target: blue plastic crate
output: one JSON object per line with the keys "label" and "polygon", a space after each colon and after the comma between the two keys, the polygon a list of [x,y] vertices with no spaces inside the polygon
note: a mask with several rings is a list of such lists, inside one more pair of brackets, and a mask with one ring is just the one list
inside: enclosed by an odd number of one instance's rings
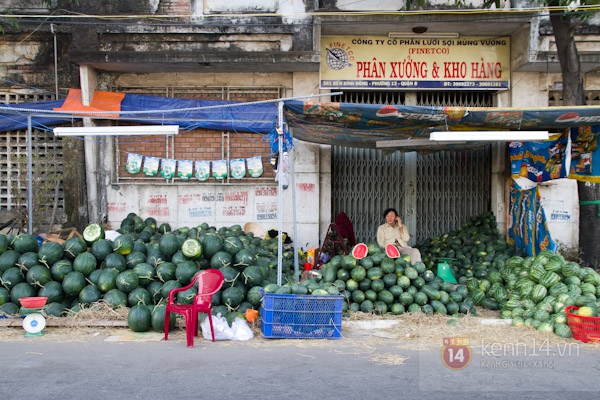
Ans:
{"label": "blue plastic crate", "polygon": [[342,311],[343,297],[339,295],[304,295],[264,293],[261,303],[261,325],[263,336],[267,338],[310,339],[337,339],[341,338],[342,320]]}

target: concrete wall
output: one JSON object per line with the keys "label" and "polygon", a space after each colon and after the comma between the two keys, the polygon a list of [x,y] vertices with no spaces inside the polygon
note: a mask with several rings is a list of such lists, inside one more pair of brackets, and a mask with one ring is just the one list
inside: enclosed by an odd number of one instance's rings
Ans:
{"label": "concrete wall", "polygon": [[[105,182],[107,215],[107,221],[115,230],[128,213],[133,212],[145,217],[153,217],[160,222],[168,222],[174,227],[186,226],[191,227],[205,222],[218,227],[251,222],[258,224],[265,231],[278,228],[279,218],[278,210],[277,181],[266,184],[202,184],[193,186],[164,183],[125,183]],[[330,218],[331,187],[330,182],[330,150],[328,146],[322,146],[295,140],[293,151],[288,157],[295,174],[288,177],[289,187],[282,192],[283,207],[281,214],[283,229],[298,245],[307,248],[319,246],[320,236],[324,235]],[[105,76],[100,78],[107,86],[124,87],[132,86],[153,87],[174,85],[187,86],[281,86],[286,88],[285,96],[306,96],[319,93],[317,73],[249,73],[238,74],[194,74],[190,73],[130,74],[115,75],[111,80]],[[112,154],[106,151],[107,161],[103,165],[115,165]],[[90,157],[98,158],[94,154],[90,149]],[[315,102],[323,99],[315,96]],[[270,164],[262,167],[270,169]]]}

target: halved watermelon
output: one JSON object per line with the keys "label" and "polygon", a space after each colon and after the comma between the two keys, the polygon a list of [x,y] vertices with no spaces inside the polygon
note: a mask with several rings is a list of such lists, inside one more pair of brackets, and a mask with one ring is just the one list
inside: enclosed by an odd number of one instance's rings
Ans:
{"label": "halved watermelon", "polygon": [[385,249],[386,251],[386,255],[390,258],[395,258],[393,259],[400,257],[400,253],[397,247],[393,244],[387,244]]}
{"label": "halved watermelon", "polygon": [[364,243],[359,243],[354,246],[354,247],[352,251],[352,255],[355,259],[359,260],[362,259],[367,256],[368,252],[368,246]]}

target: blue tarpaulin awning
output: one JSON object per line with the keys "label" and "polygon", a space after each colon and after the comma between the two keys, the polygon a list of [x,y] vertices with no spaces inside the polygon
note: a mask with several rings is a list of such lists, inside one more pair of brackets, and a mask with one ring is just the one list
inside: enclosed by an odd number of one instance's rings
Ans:
{"label": "blue tarpaulin awning", "polygon": [[69,111],[69,107],[64,106],[65,100],[7,105],[0,106],[0,132],[27,129],[28,125],[28,116],[31,116],[32,127],[36,129],[50,130],[52,126],[68,124],[84,117],[102,119],[112,119],[116,122],[155,124],[178,124],[182,129],[189,130],[200,128],[206,129],[262,133],[268,133],[275,128],[277,113],[277,103],[250,103],[226,101],[216,101],[158,97],[133,94],[125,94],[120,103],[120,110],[116,114],[108,112],[103,113],[101,105],[93,107],[93,111],[82,112],[76,109]]}

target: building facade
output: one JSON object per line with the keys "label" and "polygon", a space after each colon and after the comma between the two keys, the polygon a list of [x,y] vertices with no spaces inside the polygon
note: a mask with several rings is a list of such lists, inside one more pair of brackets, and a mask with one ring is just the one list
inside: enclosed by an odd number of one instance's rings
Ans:
{"label": "building facade", "polygon": [[[3,6],[18,17],[3,18],[3,59],[0,65],[1,93],[9,104],[65,97],[69,88],[80,88],[84,105],[98,91],[119,92],[162,97],[253,102],[285,98],[307,98],[311,100],[382,104],[484,107],[516,107],[561,105],[561,72],[547,13],[526,2],[505,2],[502,9],[481,13],[468,13],[484,4],[476,1],[467,9],[446,13],[404,11],[406,4],[396,1],[312,1],[252,0],[223,2],[218,0],[110,1],[92,5],[62,1],[3,1]],[[271,151],[266,134],[208,130],[200,128],[173,137],[148,140],[113,138],[56,139],[50,132],[35,131],[37,151],[54,153],[63,173],[56,206],[48,199],[46,216],[55,215],[53,224],[83,227],[88,222],[107,222],[115,228],[130,211],[178,226],[194,226],[204,222],[217,226],[256,222],[266,230],[277,227],[280,216],[286,230],[301,247],[318,247],[335,215],[344,211],[353,223],[359,241],[373,242],[376,226],[382,222],[381,212],[388,207],[397,207],[411,230],[414,243],[457,228],[470,217],[492,209],[502,232],[507,230],[508,145],[502,141],[477,150],[446,151],[429,154],[393,152],[296,142],[289,158],[293,167],[293,186],[280,193],[270,161]],[[327,37],[353,43],[404,38],[407,43],[416,37],[424,41],[478,38],[508,38],[506,87],[466,89],[419,86],[352,88],[324,84],[322,62],[328,56]],[[260,157],[264,171],[258,178],[206,180],[135,176],[126,172],[127,156],[131,154],[174,160],[230,160]],[[578,211],[575,183],[564,179],[542,188],[545,202],[563,218],[549,219],[552,235],[568,247],[577,247]],[[588,104],[600,102],[600,54],[598,50],[600,17],[592,14],[576,31]],[[15,155],[24,153],[23,132],[4,132],[6,173],[2,178],[1,212],[16,210],[23,201],[15,182],[22,184],[22,172],[11,171]],[[463,54],[456,44],[451,62],[480,56],[465,48]],[[89,126],[113,123],[93,118],[77,122]],[[439,2],[432,10],[453,10],[454,2]],[[434,54],[428,59],[442,64],[448,55]],[[358,80],[378,73],[373,68]],[[433,44],[430,51],[441,51],[441,46]],[[283,210],[277,206],[282,194]]]}

